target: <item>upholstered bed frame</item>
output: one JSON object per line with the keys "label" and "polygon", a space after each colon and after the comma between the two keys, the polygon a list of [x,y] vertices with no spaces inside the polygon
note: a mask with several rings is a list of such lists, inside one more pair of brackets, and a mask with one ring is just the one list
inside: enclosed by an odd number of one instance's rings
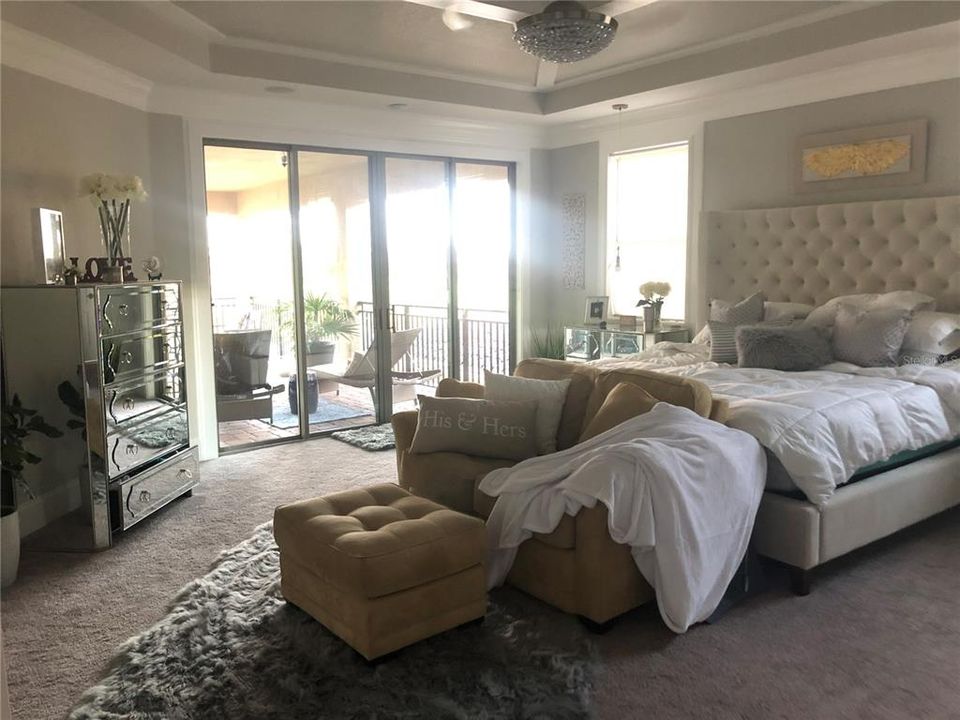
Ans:
{"label": "upholstered bed frame", "polygon": [[[960,312],[960,196],[739,211],[704,212],[702,229],[707,255],[703,284],[707,297],[737,300],[761,290],[767,300],[819,304],[842,294],[915,290],[935,297],[939,310]],[[755,525],[754,541],[757,552],[795,567],[796,591],[802,595],[809,591],[810,569],[960,503],[960,448],[955,448],[840,488],[824,506],[770,492],[765,493]]]}

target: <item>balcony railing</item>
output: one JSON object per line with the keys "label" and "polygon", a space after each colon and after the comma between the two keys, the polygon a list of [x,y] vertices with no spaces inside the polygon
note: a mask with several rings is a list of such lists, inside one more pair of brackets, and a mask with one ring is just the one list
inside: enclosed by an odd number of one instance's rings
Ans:
{"label": "balcony railing", "polygon": [[[485,368],[500,374],[509,374],[510,329],[507,312],[473,309],[459,309],[458,314],[460,379],[473,382],[482,382]],[[432,306],[393,305],[391,309],[391,327],[396,331],[417,328],[421,331],[411,349],[396,368],[403,371],[419,371],[440,370],[441,374],[435,377],[431,385],[449,374],[448,308]],[[269,329],[273,331],[271,338],[271,356],[280,359],[291,356],[294,348],[293,311],[291,303],[275,300],[220,298],[213,301],[213,323],[215,332],[239,329]],[[359,302],[355,308],[362,352],[369,348],[374,339],[375,320],[372,302]]]}

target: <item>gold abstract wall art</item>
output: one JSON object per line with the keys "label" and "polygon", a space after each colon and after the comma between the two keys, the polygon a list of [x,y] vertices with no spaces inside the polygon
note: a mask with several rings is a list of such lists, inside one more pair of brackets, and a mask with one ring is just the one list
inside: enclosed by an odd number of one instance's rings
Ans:
{"label": "gold abstract wall art", "polygon": [[803,136],[797,140],[795,168],[795,185],[797,191],[802,192],[891,186],[921,183],[925,178],[926,138],[927,120],[919,119],[889,125],[868,127]]}
{"label": "gold abstract wall art", "polygon": [[826,180],[843,177],[859,177],[909,171],[910,135],[893,138],[885,138],[858,143],[831,145],[805,150],[803,154],[804,177],[806,181]]}

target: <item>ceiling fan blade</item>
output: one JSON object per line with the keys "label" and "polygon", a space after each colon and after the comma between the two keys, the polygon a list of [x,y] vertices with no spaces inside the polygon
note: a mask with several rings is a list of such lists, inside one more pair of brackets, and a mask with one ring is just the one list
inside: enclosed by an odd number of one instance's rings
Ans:
{"label": "ceiling fan blade", "polygon": [[524,13],[511,9],[474,0],[405,0],[412,3],[444,10],[451,10],[456,13],[504,23],[514,24],[519,20],[526,16]]}
{"label": "ceiling fan blade", "polygon": [[652,4],[662,0],[611,0],[611,1],[595,7],[591,8],[592,11],[604,14],[610,17],[616,17]]}

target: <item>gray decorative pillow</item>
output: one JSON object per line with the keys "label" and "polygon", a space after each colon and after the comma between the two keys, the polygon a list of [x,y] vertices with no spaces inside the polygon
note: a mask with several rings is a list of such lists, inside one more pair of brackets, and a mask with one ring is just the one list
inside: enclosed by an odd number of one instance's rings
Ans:
{"label": "gray decorative pillow", "polygon": [[416,430],[410,449],[410,453],[457,452],[477,456],[521,460],[537,455],[536,433],[537,401],[510,402],[457,398],[440,398],[418,395],[420,406]]}
{"label": "gray decorative pillow", "polygon": [[569,378],[561,380],[547,380],[500,375],[486,370],[484,399],[498,401],[522,401],[531,400],[537,402],[537,449],[540,454],[548,454],[557,451],[556,440],[568,389],[571,381]]}
{"label": "gray decorative pillow", "polygon": [[798,324],[786,326],[758,325],[737,327],[735,334],[738,363],[739,367],[765,368],[786,371],[799,371],[816,369],[831,362],[832,356],[830,344],[824,332],[817,328]]}
{"label": "gray decorative pillow", "polygon": [[833,341],[833,352],[835,359],[865,367],[895,366],[913,313],[910,309],[891,307],[869,309],[841,303],[837,310],[834,326]]}
{"label": "gray decorative pillow", "polygon": [[764,310],[764,298],[761,292],[758,292],[735,304],[726,301],[714,299],[710,304],[710,320],[735,325],[753,324],[763,320]]}

